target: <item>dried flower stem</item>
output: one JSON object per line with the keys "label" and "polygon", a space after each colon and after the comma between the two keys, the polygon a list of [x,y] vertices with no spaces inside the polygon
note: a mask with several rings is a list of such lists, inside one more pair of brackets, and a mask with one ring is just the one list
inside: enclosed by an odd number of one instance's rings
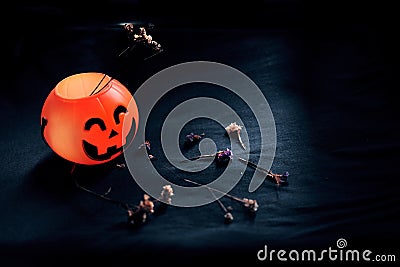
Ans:
{"label": "dried flower stem", "polygon": [[257,165],[256,164],[244,159],[240,157],[238,159],[243,162],[254,168],[262,171],[268,174],[270,174],[271,171],[261,167]]}
{"label": "dried flower stem", "polygon": [[[105,195],[108,195],[111,191],[111,187],[103,194],[98,193],[91,190],[85,187],[81,186],[78,182],[76,178],[73,174],[76,166],[76,164],[74,164],[71,170],[71,175],[74,179],[75,185],[80,189],[95,196],[96,197],[107,201],[117,205],[125,209],[126,210],[137,211],[141,209],[141,205],[134,205],[117,200],[110,198]],[[144,201],[145,199],[145,203],[151,202],[149,197],[145,194]],[[157,200],[152,201],[157,203]]]}
{"label": "dried flower stem", "polygon": [[210,190],[212,190],[221,193],[225,196],[230,197],[230,198],[239,202],[243,203],[244,207],[248,209],[250,212],[255,213],[258,209],[259,206],[256,200],[245,198],[242,199],[237,197],[223,192],[217,189],[215,189],[206,185],[201,184],[190,180],[188,179],[184,179],[185,181],[198,185],[203,186]]}
{"label": "dried flower stem", "polygon": [[231,159],[233,155],[232,151],[228,148],[226,150],[222,150],[217,152],[213,154],[206,154],[191,158],[188,160],[193,160],[201,158],[212,157],[216,157],[217,160],[224,160],[229,158],[230,159]]}
{"label": "dried flower stem", "polygon": [[119,57],[120,57],[126,53],[127,53],[127,51],[135,46],[137,44],[132,45],[134,46],[129,46],[121,52],[118,56]]}
{"label": "dried flower stem", "polygon": [[246,148],[241,138],[240,131],[238,131],[238,139],[241,146],[245,151],[246,149]]}
{"label": "dried flower stem", "polygon": [[74,182],[75,180],[75,185],[80,189],[89,193],[99,198],[107,201],[117,205],[125,209],[132,209],[132,207],[130,204],[122,202],[105,196],[111,191],[111,186],[106,193],[102,194],[100,194],[84,187],[80,185],[76,179],[75,177]]}
{"label": "dried flower stem", "polygon": [[162,50],[158,50],[157,52],[145,58],[144,61],[149,59],[161,53],[162,52],[164,51]]}
{"label": "dried flower stem", "polygon": [[215,157],[216,155],[216,153],[212,154],[206,154],[194,157],[189,159],[190,160],[194,160],[198,159],[203,158]]}
{"label": "dried flower stem", "polygon": [[246,201],[240,198],[229,194],[221,191],[217,189],[210,187],[206,185],[201,184],[194,181],[188,179],[184,179],[184,180],[193,184],[200,185],[198,186],[203,186],[210,190],[211,190],[221,193],[226,196],[229,197],[234,200],[238,201],[242,203],[246,203]]}
{"label": "dried flower stem", "polygon": [[103,200],[110,202],[119,206],[126,210],[128,215],[128,225],[140,225],[146,222],[149,215],[154,213],[154,204],[158,200],[150,200],[150,197],[146,194],[144,194],[143,200],[140,201],[139,205],[133,205],[104,196],[110,192],[111,188],[104,194],[100,194],[81,186],[75,178],[75,183],[78,188],[91,194]]}
{"label": "dried flower stem", "polygon": [[278,186],[286,182],[284,181],[283,181],[278,177],[282,175],[273,174],[271,170],[268,170],[259,166],[254,163],[240,157],[238,159],[253,168],[261,171],[267,174],[267,176],[271,177],[275,182]]}
{"label": "dried flower stem", "polygon": [[214,198],[218,203],[221,208],[224,212],[224,217],[225,223],[231,223],[233,220],[234,219],[232,214],[228,210],[220,200],[221,199],[218,199],[212,190],[208,188],[209,192],[213,195]]}
{"label": "dried flower stem", "polygon": [[209,192],[213,195],[214,199],[217,201],[221,208],[225,213],[228,213],[228,211],[226,207],[224,205],[220,200],[221,199],[218,199],[213,191],[209,188],[208,187]]}

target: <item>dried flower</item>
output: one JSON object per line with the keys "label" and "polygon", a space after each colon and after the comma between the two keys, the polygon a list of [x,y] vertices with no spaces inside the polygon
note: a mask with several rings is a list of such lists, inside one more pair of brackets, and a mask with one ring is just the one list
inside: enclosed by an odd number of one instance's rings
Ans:
{"label": "dried flower", "polygon": [[145,142],[138,147],[138,149],[145,148],[147,148],[149,151],[151,147],[151,144],[150,143],[147,139]]}
{"label": "dried flower", "polygon": [[217,163],[227,163],[231,160],[233,156],[233,152],[228,148],[226,150],[222,150],[217,152],[213,154],[205,154],[188,159],[190,160],[194,160],[202,158],[208,158],[213,157],[215,158]]}
{"label": "dried flower", "polygon": [[228,148],[227,149],[222,151],[218,151],[216,154],[216,159],[218,163],[224,163],[230,161],[232,159],[233,155],[232,151]]}
{"label": "dried flower", "polygon": [[188,146],[189,144],[191,145],[196,143],[200,141],[205,134],[204,133],[200,134],[194,134],[193,132],[187,135],[186,136],[186,142],[185,142]]}
{"label": "dried flower", "polygon": [[161,192],[161,196],[160,200],[168,204],[171,204],[172,200],[172,196],[174,195],[173,190],[171,186],[172,185],[165,185],[162,190]]}
{"label": "dried flower", "polygon": [[116,164],[116,166],[122,169],[126,167],[127,166],[123,163],[119,164]]}
{"label": "dried flower", "polygon": [[148,34],[145,27],[139,27],[139,31],[135,30],[135,26],[131,23],[129,23],[124,25],[124,29],[128,32],[128,37],[137,43],[142,43],[149,46],[153,49],[157,51],[161,51],[161,45],[155,41],[154,41],[152,36]]}
{"label": "dried flower", "polygon": [[233,216],[230,212],[226,212],[228,213],[225,213],[224,217],[225,221],[225,223],[231,223],[233,220]]}
{"label": "dried flower", "polygon": [[287,171],[282,174],[277,174],[270,172],[269,170],[268,175],[273,178],[275,183],[278,185],[286,185],[288,183],[288,179],[289,173]]}
{"label": "dried flower", "polygon": [[[147,139],[145,142],[138,147],[138,149],[144,149],[145,147],[146,151],[150,151],[151,147],[151,145],[149,141]],[[157,159],[154,155],[150,154],[148,156],[150,160],[155,160]]]}
{"label": "dried flower", "polygon": [[[145,194],[143,196],[143,200],[140,201],[138,205],[134,205],[117,200],[111,198],[107,196],[111,191],[111,186],[104,194],[100,194],[91,190],[81,186],[75,178],[75,184],[78,188],[95,196],[101,199],[108,201],[121,207],[126,210],[127,214],[127,223],[132,226],[138,226],[146,222],[151,214],[155,213],[155,204],[163,204],[157,206],[157,211],[165,210],[166,205],[171,203],[171,198],[174,194],[171,186],[167,185],[163,186],[163,190],[161,192],[161,197],[166,203],[159,203],[157,199],[152,200],[149,195]],[[75,169],[75,165],[71,171],[71,175]]]}
{"label": "dried flower", "polygon": [[228,134],[230,134],[234,132],[239,132],[242,128],[243,127],[239,125],[235,122],[234,122],[230,124],[226,127],[225,128]]}
{"label": "dried flower", "polygon": [[139,208],[143,209],[144,210],[148,213],[154,213],[154,205],[153,201],[150,200],[150,196],[146,194],[144,194],[144,200],[140,201]]}
{"label": "dried flower", "polygon": [[227,134],[230,135],[235,136],[238,140],[243,149],[246,150],[246,148],[241,138],[240,132],[242,128],[243,127],[239,125],[235,122],[234,122],[225,127],[225,129]]}
{"label": "dried flower", "polygon": [[255,212],[257,211],[259,206],[256,200],[249,199],[245,198],[243,198],[244,207],[248,209],[249,209],[250,212]]}
{"label": "dried flower", "polygon": [[150,214],[154,213],[154,205],[153,201],[150,200],[150,196],[146,194],[144,194],[142,202],[141,200],[138,206],[130,207],[127,209],[128,217],[128,224],[137,226],[146,222],[149,215]]}

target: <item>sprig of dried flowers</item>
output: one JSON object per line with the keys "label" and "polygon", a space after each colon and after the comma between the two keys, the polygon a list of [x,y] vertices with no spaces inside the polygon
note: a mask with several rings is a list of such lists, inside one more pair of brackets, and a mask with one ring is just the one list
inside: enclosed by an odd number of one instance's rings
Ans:
{"label": "sprig of dried flowers", "polygon": [[211,154],[205,154],[188,159],[190,160],[194,160],[202,158],[207,158],[214,157],[218,165],[219,164],[227,164],[233,157],[233,153],[231,149],[229,148],[224,149],[226,150],[221,150],[215,153]]}
{"label": "sprig of dried flowers", "polygon": [[138,147],[138,149],[147,148],[147,150],[150,150],[151,149],[151,145],[149,141],[147,139],[145,142]]}
{"label": "sprig of dried flowers", "polygon": [[274,173],[270,170],[268,170],[259,166],[254,163],[239,157],[238,159],[242,162],[253,168],[261,171],[265,173],[266,173],[268,179],[274,183],[279,186],[282,185],[288,185],[288,180],[289,172],[286,171],[282,174],[278,174]]}
{"label": "sprig of dried flowers", "polygon": [[231,208],[229,207],[225,207],[225,205],[220,201],[222,200],[218,199],[213,191],[214,190],[212,190],[208,188],[209,192],[213,195],[214,199],[217,201],[221,208],[224,212],[224,222],[228,224],[232,222],[234,218],[231,212],[230,213]]}
{"label": "sprig of dried flowers", "polygon": [[183,179],[188,182],[199,186],[203,186],[210,190],[221,193],[222,194],[225,196],[230,198],[243,204],[243,207],[248,211],[253,214],[255,214],[257,211],[259,207],[257,200],[254,199],[242,198],[237,197],[221,191],[219,190],[203,184],[187,179]]}
{"label": "sprig of dried flowers", "polygon": [[[103,194],[98,193],[80,185],[75,177],[74,179],[76,187],[82,190],[93,195],[98,198],[110,202],[119,206],[126,210],[127,214],[127,221],[128,225],[132,226],[136,226],[141,225],[147,221],[150,215],[154,213],[158,210],[164,210],[172,201],[172,197],[174,194],[171,185],[164,185],[162,188],[159,199],[151,199],[149,195],[145,194],[143,196],[143,200],[140,201],[139,204],[135,205],[118,200],[113,199],[107,196],[111,191],[111,187]],[[75,168],[75,164],[71,171],[72,177]]]}
{"label": "sprig of dried flowers", "polygon": [[136,206],[133,208],[127,209],[128,215],[128,224],[133,225],[140,225],[146,222],[148,218],[148,216],[154,213],[159,210],[163,210],[172,203],[172,197],[174,194],[171,185],[164,185],[162,188],[159,199],[152,199],[146,194],[144,194],[144,199]]}
{"label": "sprig of dried flowers", "polygon": [[[145,150],[149,153],[151,148],[151,144],[150,141],[146,140],[145,142],[138,147],[138,149],[147,149]],[[157,159],[154,155],[150,154],[148,154],[149,159],[151,160],[155,160]]]}
{"label": "sprig of dried flowers", "polygon": [[150,48],[154,51],[156,53],[146,58],[145,59],[145,60],[156,55],[157,54],[162,52],[163,50],[161,46],[157,41],[153,40],[153,37],[147,33],[147,29],[144,27],[138,27],[132,23],[127,23],[124,25],[124,29],[126,30],[128,38],[129,39],[133,41],[133,44],[129,46],[120,53],[119,56],[120,57],[127,54],[130,51],[138,44],[140,44]]}

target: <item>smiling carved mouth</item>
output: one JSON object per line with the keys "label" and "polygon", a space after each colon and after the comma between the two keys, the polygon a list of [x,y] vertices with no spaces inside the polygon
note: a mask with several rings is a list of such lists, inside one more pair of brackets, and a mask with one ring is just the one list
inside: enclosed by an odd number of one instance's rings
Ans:
{"label": "smiling carved mouth", "polygon": [[106,160],[111,158],[114,155],[122,151],[123,149],[123,147],[122,146],[118,148],[116,146],[112,146],[107,148],[107,152],[99,155],[97,146],[93,145],[88,142],[84,140],[82,142],[83,144],[83,148],[87,156],[92,159],[98,161]]}
{"label": "smiling carved mouth", "polygon": [[[97,146],[94,145],[90,143],[85,140],[82,140],[83,149],[86,155],[91,159],[97,161],[102,161],[110,159],[113,156],[123,151],[124,147],[124,146],[119,147],[118,149],[116,145],[107,148],[107,152],[99,155]],[[136,125],[135,120],[132,120],[132,125],[126,137],[127,144],[128,144],[132,141],[135,134]]]}

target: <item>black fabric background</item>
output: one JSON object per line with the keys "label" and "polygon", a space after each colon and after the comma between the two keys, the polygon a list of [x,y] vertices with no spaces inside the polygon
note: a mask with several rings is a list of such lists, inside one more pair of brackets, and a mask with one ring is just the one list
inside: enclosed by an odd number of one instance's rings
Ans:
{"label": "black fabric background", "polygon": [[[384,2],[306,1],[248,1],[236,4],[225,2],[188,2],[122,1],[57,2],[50,1],[13,3],[2,11],[11,15],[10,19],[3,18],[3,75],[0,98],[2,115],[0,196],[1,210],[0,255],[6,266],[48,266],[95,264],[113,266],[141,264],[183,264],[245,261],[249,264],[270,264],[257,261],[256,253],[266,245],[272,249],[325,249],[336,244],[336,239],[345,238],[350,249],[371,249],[375,253],[398,255],[398,219],[399,109],[397,64],[398,47],[395,9]],[[240,197],[250,196],[258,200],[260,205],[256,218],[248,218],[236,202],[223,198],[224,203],[234,208],[235,221],[229,225],[223,224],[222,212],[216,203],[196,208],[169,207],[165,213],[151,218],[147,224],[137,229],[127,229],[125,211],[114,205],[96,198],[76,188],[69,174],[72,164],[57,156],[43,142],[40,135],[40,111],[47,95],[61,79],[76,73],[94,71],[116,75],[133,93],[145,80],[166,67],[193,60],[215,61],[235,67],[250,77],[261,88],[273,111],[277,133],[277,148],[272,170],[277,172],[290,171],[290,185],[277,191],[268,181],[252,195],[246,191],[253,170],[248,169],[244,177],[231,193]],[[160,158],[154,164],[178,183],[183,176],[167,164],[158,145],[162,120],[175,105],[194,96],[211,96],[226,102],[235,107],[239,113],[249,115],[249,109],[237,98],[221,89],[217,90],[211,86],[198,86],[191,90],[177,90],[162,99],[147,131],[152,144],[152,153]],[[121,157],[101,166],[77,166],[76,174],[85,186],[102,193],[112,186],[112,197],[135,204],[144,195],[126,169],[115,168],[115,163],[124,162]],[[165,47],[165,52],[146,62],[138,52],[125,61],[115,56],[126,47],[127,41],[121,24],[127,21],[156,24],[151,35]],[[220,134],[222,127],[211,121],[198,120],[185,126],[182,138],[187,131],[204,131],[217,143],[226,146],[227,138]],[[245,127],[255,147],[260,143],[257,125],[250,114]],[[193,177],[200,181],[206,181],[219,170],[212,168]],[[254,150],[250,157],[256,159],[258,154]]]}

